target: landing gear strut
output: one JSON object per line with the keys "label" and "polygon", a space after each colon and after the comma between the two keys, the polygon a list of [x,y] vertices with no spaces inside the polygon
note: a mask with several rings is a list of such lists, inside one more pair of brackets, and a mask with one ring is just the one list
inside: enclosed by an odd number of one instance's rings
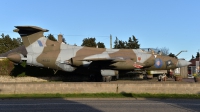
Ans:
{"label": "landing gear strut", "polygon": [[112,76],[102,76],[102,81],[105,82],[110,82],[112,80]]}

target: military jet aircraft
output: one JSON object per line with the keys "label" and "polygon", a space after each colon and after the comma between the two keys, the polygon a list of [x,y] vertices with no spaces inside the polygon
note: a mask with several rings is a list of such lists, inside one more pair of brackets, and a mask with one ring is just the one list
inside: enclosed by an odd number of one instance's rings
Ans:
{"label": "military jet aircraft", "polygon": [[44,37],[43,33],[49,30],[34,26],[15,26],[14,32],[18,32],[22,39],[24,45],[27,51],[26,57],[19,53],[12,53],[7,56],[10,60],[16,63],[20,63],[22,61],[26,61],[27,64],[30,65],[49,68],[53,69],[55,73],[59,70],[70,72],[77,72],[83,69],[89,71],[90,74],[100,74],[103,81],[110,81],[112,76],[116,76],[122,71],[132,71],[137,69],[146,70],[152,69],[154,70],[167,69],[171,69],[175,68],[189,65],[190,63],[184,60],[180,60],[168,56],[164,56],[159,53],[156,53],[153,49],[148,49],[148,51],[141,49],[115,49],[95,48],[79,46],[68,45],[62,43],[62,35],[58,35],[58,41],[52,41]]}

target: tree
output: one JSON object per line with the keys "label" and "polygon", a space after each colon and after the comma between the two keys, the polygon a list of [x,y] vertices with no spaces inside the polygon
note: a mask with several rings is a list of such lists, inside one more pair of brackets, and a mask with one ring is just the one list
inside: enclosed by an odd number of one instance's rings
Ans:
{"label": "tree", "polygon": [[118,40],[117,36],[116,39],[114,42],[114,49],[122,49],[126,48],[126,42],[121,40]]}
{"label": "tree", "polygon": [[119,41],[117,37],[116,36],[116,40],[114,42],[114,49],[117,49],[119,45]]}
{"label": "tree", "polygon": [[105,48],[105,47],[104,43],[100,42],[97,43],[98,48]]}
{"label": "tree", "polygon": [[18,47],[22,45],[21,39],[19,38],[16,39],[16,38],[11,39],[9,35],[6,35],[2,34],[0,40],[0,53],[4,53],[8,51]]}
{"label": "tree", "polygon": [[160,49],[161,51],[162,52],[167,55],[169,54],[169,49],[165,47],[164,47]]}
{"label": "tree", "polygon": [[65,38],[62,38],[62,42],[66,44],[67,44]]}
{"label": "tree", "polygon": [[126,41],[118,40],[117,36],[116,39],[114,42],[114,49],[126,49],[124,48],[129,49],[136,49],[140,48],[140,44],[138,44],[138,38],[137,40],[133,34],[132,39],[130,36],[128,42]]}
{"label": "tree", "polygon": [[23,45],[22,40],[21,42],[21,38],[13,38],[13,42],[19,45],[19,46]]}
{"label": "tree", "polygon": [[168,55],[168,56],[177,58],[175,54],[171,53]]}
{"label": "tree", "polygon": [[126,44],[126,48],[129,49],[136,49],[140,48],[140,44],[138,44],[138,39],[136,39],[136,38],[133,34],[132,39],[130,36],[128,42]]}
{"label": "tree", "polygon": [[50,34],[46,37],[49,39],[53,41],[57,41],[57,39],[51,34]]}
{"label": "tree", "polygon": [[97,47],[95,46],[97,45],[95,41],[97,39],[93,38],[88,38],[90,37],[83,39],[83,42],[81,46],[93,47]]}
{"label": "tree", "polygon": [[164,54],[169,55],[169,49],[165,47],[159,48],[157,46],[156,50],[158,50],[158,51],[163,53]]}
{"label": "tree", "polygon": [[126,47],[126,42],[121,40],[119,40],[119,43],[118,48],[121,49],[125,49]]}
{"label": "tree", "polygon": [[192,54],[192,59],[194,59],[194,56]]}
{"label": "tree", "polygon": [[199,58],[199,52],[197,52],[196,58]]}

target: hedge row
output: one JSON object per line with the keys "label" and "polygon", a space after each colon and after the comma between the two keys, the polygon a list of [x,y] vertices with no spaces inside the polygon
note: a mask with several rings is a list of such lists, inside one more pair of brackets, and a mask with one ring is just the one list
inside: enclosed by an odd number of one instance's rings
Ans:
{"label": "hedge row", "polygon": [[14,64],[10,61],[7,59],[1,59],[0,62],[0,75],[10,75],[12,70],[13,70],[14,66]]}

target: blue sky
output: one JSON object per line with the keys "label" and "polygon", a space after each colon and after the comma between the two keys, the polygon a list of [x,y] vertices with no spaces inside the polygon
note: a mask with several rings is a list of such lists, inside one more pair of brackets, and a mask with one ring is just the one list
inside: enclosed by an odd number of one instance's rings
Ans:
{"label": "blue sky", "polygon": [[193,54],[195,57],[200,47],[200,0],[43,0],[39,1],[15,0],[1,0],[0,15],[1,13],[0,22],[0,33],[8,34],[15,38],[20,36],[16,33],[12,32],[14,26],[21,25],[29,25],[38,26],[49,30],[49,32],[44,35],[53,34],[56,38],[59,33],[63,34],[68,44],[74,44],[81,45],[84,38],[91,37],[95,37],[97,42],[103,42],[108,49],[110,46],[110,33],[113,37],[113,43],[116,37],[120,40],[127,41],[133,34],[138,40],[141,48],[161,48],[165,47],[169,49],[169,52],[176,54],[183,49],[189,51],[181,53],[178,57],[190,60]]}

